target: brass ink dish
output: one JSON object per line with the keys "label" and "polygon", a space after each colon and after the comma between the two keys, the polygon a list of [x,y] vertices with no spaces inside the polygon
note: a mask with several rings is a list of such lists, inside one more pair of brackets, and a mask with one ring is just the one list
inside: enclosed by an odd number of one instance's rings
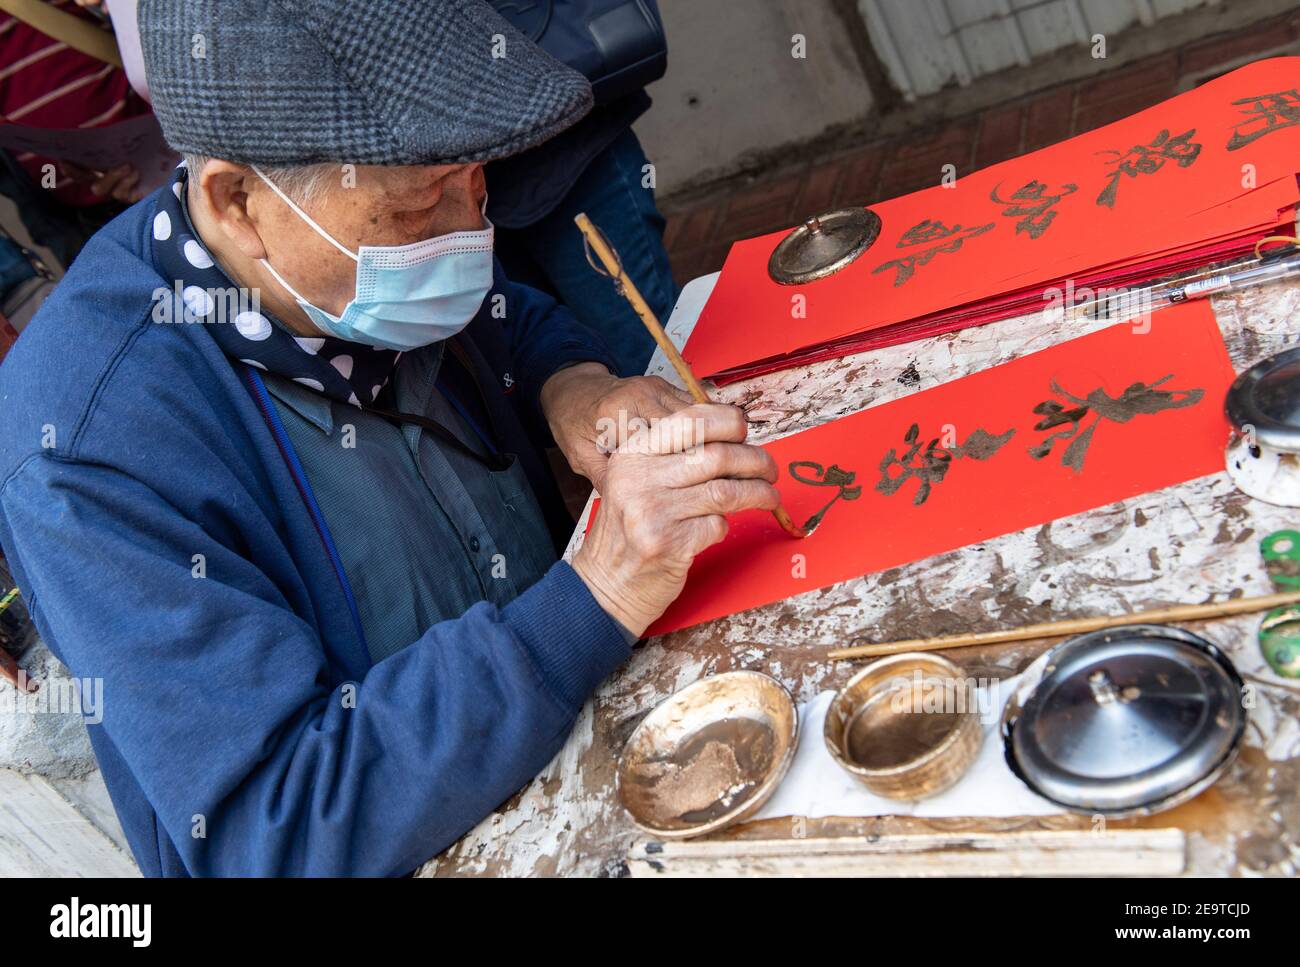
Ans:
{"label": "brass ink dish", "polygon": [[797,745],[798,717],[792,697],[778,681],[757,672],[737,671],[701,679],[664,700],[641,721],[626,743],[617,765],[616,784],[620,801],[638,828],[664,839],[686,838],[717,831],[752,816],[771,796],[789,768]]}
{"label": "brass ink dish", "polygon": [[913,652],[894,655],[876,662],[854,675],[833,699],[825,718],[824,737],[829,753],[835,761],[876,795],[897,800],[917,800],[935,795],[953,786],[975,762],[983,737],[976,701],[957,666],[940,656]]}

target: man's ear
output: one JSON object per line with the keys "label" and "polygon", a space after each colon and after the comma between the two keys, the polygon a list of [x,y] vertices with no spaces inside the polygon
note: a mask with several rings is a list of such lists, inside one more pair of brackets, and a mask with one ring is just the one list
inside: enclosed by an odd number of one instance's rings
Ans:
{"label": "man's ear", "polygon": [[191,184],[196,187],[202,203],[218,227],[239,249],[244,256],[253,260],[267,258],[267,252],[255,219],[250,213],[250,192],[256,193],[263,184],[250,167],[228,161],[213,159],[205,163],[197,179],[192,179]]}

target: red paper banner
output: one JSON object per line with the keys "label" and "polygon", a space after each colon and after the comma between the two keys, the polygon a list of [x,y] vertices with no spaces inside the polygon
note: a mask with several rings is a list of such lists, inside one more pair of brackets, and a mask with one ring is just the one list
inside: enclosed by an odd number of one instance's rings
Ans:
{"label": "red paper banner", "polygon": [[[1111,266],[1154,264],[1172,266],[1169,253],[1204,251],[1210,242],[1249,237],[1251,242],[1275,226],[1279,207],[1293,212],[1300,156],[1300,58],[1288,57],[1256,62],[1131,117],[1036,152],[960,177],[954,182],[870,206],[882,218],[881,236],[861,258],[834,275],[802,286],[781,286],[769,279],[766,263],[785,231],[736,243],[683,353],[697,375],[710,376],[863,333],[878,333],[905,321],[1027,289],[1031,295],[1064,280]],[[975,311],[966,324],[983,321]]]}
{"label": "red paper banner", "polygon": [[697,558],[682,594],[648,633],[661,634],[863,575],[897,566],[1222,470],[1229,429],[1222,404],[1235,374],[1209,305],[1196,302],[1154,313],[1145,332],[1125,323],[766,445],[782,470],[779,488],[791,516],[800,524],[829,504],[820,527],[804,541],[790,540],[767,513],[753,512],[731,517],[729,537]]}

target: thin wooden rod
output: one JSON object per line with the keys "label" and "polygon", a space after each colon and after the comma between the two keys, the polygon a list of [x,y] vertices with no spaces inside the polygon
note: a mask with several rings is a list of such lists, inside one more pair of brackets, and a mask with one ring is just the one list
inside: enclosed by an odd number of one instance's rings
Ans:
{"label": "thin wooden rod", "polygon": [[961,634],[857,646],[831,650],[827,658],[838,660],[876,657],[905,652],[938,650],[1080,634],[1102,629],[1140,623],[1157,623],[1202,620],[1266,610],[1282,605],[1300,602],[1300,592],[1286,592],[1208,604],[1186,604],[1154,609],[1125,615],[1063,620],[998,631]]}

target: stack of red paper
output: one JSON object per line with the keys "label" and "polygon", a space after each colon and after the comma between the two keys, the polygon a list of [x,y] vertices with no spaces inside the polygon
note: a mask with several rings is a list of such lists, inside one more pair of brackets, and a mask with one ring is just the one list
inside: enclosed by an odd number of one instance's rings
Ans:
{"label": "stack of red paper", "polygon": [[722,382],[1004,319],[1043,308],[1049,301],[1068,306],[1090,297],[1250,252],[1261,237],[1294,233],[1300,163],[1300,57],[1258,61],[1127,119],[942,185],[870,206],[883,221],[879,239],[860,259],[830,277],[800,286],[779,286],[768,277],[767,261],[785,231],[736,243],[683,353],[697,374]]}

